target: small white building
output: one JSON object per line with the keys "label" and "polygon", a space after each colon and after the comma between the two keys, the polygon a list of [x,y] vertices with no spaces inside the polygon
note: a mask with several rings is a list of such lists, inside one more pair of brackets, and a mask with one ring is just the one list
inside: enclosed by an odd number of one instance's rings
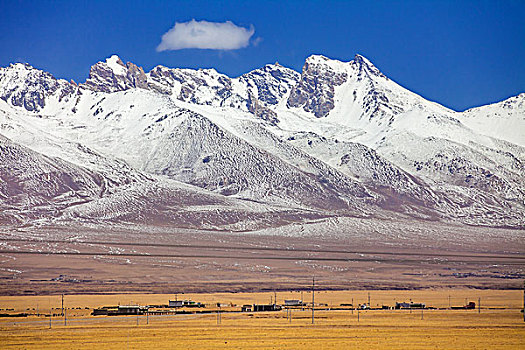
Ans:
{"label": "small white building", "polygon": [[169,300],[169,302],[168,306],[171,307],[175,308],[188,307],[204,307],[204,304],[190,300]]}
{"label": "small white building", "polygon": [[169,300],[169,305],[167,306],[172,307],[183,307],[183,302],[185,301],[181,300]]}

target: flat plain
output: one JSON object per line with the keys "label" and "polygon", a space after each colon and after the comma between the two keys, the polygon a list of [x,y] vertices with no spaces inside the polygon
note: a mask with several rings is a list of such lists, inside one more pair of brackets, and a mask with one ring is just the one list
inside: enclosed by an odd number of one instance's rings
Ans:
{"label": "flat plain", "polygon": [[[93,307],[121,304],[162,304],[176,296],[166,294],[65,295],[67,326],[62,317],[54,317],[49,328],[49,317],[0,318],[0,344],[7,349],[57,349],[68,348],[141,349],[145,348],[176,349],[330,349],[379,348],[402,349],[522,349],[525,339],[525,325],[521,311],[523,294],[520,290],[438,289],[434,290],[377,290],[315,291],[315,325],[311,319],[311,309],[294,309],[290,321],[285,310],[274,312],[238,312],[240,304],[267,303],[276,295],[278,304],[289,298],[311,300],[312,292],[304,291],[287,292],[184,294],[177,297],[206,303],[206,310],[216,311],[215,302],[223,303],[221,323],[217,324],[217,313],[146,316],[89,316]],[[61,296],[6,296],[0,298],[0,308],[10,312],[49,313],[51,307],[57,313],[61,306]],[[392,305],[397,301],[423,302],[437,309],[389,310],[362,310],[358,312],[340,305],[353,302],[359,304],[367,302],[370,293],[370,306]],[[465,310],[449,310],[448,306],[462,306],[467,301],[477,301],[481,298],[481,309]]]}
{"label": "flat plain", "polygon": [[[139,228],[73,231],[68,229],[7,230],[1,234],[0,313],[30,313],[28,317],[0,317],[0,349],[61,349],[65,348],[144,349],[351,349],[355,348],[402,349],[520,349],[525,343],[525,325],[522,312],[525,253],[522,230],[444,226],[438,223],[415,223],[348,219],[338,226],[319,223],[288,228],[290,235],[270,230],[254,233],[199,232],[163,230],[144,231]],[[208,313],[138,316],[90,316],[93,308],[120,304],[161,305],[176,297],[205,303]],[[276,297],[280,305],[286,299],[301,299],[310,304],[312,276],[316,279],[315,305],[315,324],[311,324],[311,309],[293,309],[290,323],[286,311],[241,313],[240,305],[270,302]],[[437,309],[413,310],[368,310],[357,312],[346,305],[367,303],[370,292],[370,307],[392,306],[397,302],[420,302]],[[48,313],[57,315],[61,312],[61,294],[65,295],[67,326],[61,316],[52,317],[50,329]],[[448,307],[459,307],[480,300],[481,310],[453,310]],[[218,325],[215,310],[218,302],[222,304],[222,322]]]}
{"label": "flat plain", "polygon": [[159,228],[150,231],[132,226],[102,230],[60,228],[16,229],[0,232],[0,295],[25,295],[121,293],[230,292],[255,292],[267,290],[296,290],[308,288],[313,275],[320,281],[322,289],[342,290],[357,289],[411,289],[445,287],[454,288],[521,289],[525,275],[525,257],[524,230],[446,225],[436,222],[347,219],[335,223],[319,222],[257,232],[240,232],[236,233]]}

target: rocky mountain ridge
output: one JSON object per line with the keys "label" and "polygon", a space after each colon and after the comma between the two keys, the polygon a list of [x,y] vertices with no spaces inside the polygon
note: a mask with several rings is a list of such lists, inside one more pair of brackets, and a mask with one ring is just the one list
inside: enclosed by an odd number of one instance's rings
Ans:
{"label": "rocky mountain ridge", "polygon": [[[215,210],[227,212],[232,220],[224,220],[216,213],[206,227],[257,227],[331,216],[406,216],[419,219],[452,221],[475,225],[523,227],[525,214],[525,131],[525,93],[492,105],[476,108],[460,113],[426,100],[389,79],[367,59],[359,55],[349,62],[336,61],[320,55],[308,57],[300,74],[279,64],[267,65],[233,79],[212,69],[191,70],[158,66],[148,72],[130,62],[125,64],[116,55],[94,65],[86,82],[81,84],[64,81],[28,65],[16,64],[0,69],[0,133],[3,138],[5,163],[0,184],[0,202],[12,206],[10,223],[35,220],[24,211],[44,193],[53,193],[52,198],[64,195],[48,188],[62,188],[58,180],[51,184],[37,179],[45,174],[59,174],[62,167],[67,174],[89,174],[58,176],[68,183],[78,183],[73,179],[82,178],[82,185],[70,186],[72,197],[90,193],[82,203],[50,204],[39,216],[60,219],[90,220],[103,217],[120,220],[134,216],[110,213],[151,212],[142,205],[127,207],[107,205],[116,196],[100,189],[109,174],[118,174],[119,179],[135,179],[117,187],[120,197],[139,198],[155,182],[152,200],[168,207],[175,204],[183,182],[191,187],[185,191],[201,193],[196,197],[220,198]],[[198,226],[192,218],[196,215],[209,215],[209,209],[193,209],[191,213],[173,215],[178,220],[168,220],[165,215],[138,215],[146,221]],[[9,169],[31,169],[44,169],[23,187],[14,179]],[[15,201],[25,190],[28,194],[25,203]]]}

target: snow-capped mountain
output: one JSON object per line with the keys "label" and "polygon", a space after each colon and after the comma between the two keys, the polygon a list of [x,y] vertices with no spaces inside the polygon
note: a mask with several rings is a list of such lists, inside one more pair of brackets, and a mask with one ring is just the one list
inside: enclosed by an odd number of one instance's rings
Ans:
{"label": "snow-capped mountain", "polygon": [[0,204],[4,209],[0,222],[30,223],[35,220],[123,221],[221,229],[249,229],[335,216],[391,217],[401,215],[420,219],[453,221],[476,225],[523,227],[525,223],[525,93],[501,102],[460,112],[453,111],[410,92],[388,78],[367,59],[359,55],[347,63],[315,55],[307,58],[301,74],[275,63],[233,79],[212,69],[190,70],[158,66],[146,73],[142,68],[113,56],[92,66],[86,83],[66,82],[28,65],[14,64],[0,69],[0,160]]}

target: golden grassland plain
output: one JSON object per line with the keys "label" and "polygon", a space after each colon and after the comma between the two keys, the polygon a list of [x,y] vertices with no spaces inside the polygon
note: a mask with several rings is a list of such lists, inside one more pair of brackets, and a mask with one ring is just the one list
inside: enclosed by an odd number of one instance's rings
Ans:
{"label": "golden grassland plain", "polygon": [[[286,316],[286,311],[259,313],[223,312],[220,326],[215,314],[198,314],[128,317],[88,316],[92,308],[105,305],[128,304],[164,304],[175,295],[149,294],[81,295],[66,295],[64,299],[68,317],[67,326],[61,317],[53,317],[51,330],[48,317],[0,318],[0,348],[13,349],[54,349],[67,348],[142,349],[146,348],[169,349],[340,349],[377,348],[402,349],[517,349],[525,347],[525,325],[522,312],[523,291],[513,290],[443,289],[439,290],[385,291],[315,291],[315,303],[323,304],[315,314],[315,324],[311,325],[311,310],[293,310],[291,323]],[[12,312],[45,313],[61,307],[60,296],[0,296],[0,308]],[[224,310],[233,310],[244,304],[269,303],[274,292],[255,293],[178,294],[178,298],[203,302],[210,305],[218,302],[231,305]],[[327,310],[353,301],[357,304],[368,302],[368,292],[371,306],[392,305],[397,301],[412,301],[443,309],[431,310],[369,310],[359,312],[350,310]],[[448,310],[450,296],[451,306],[463,306],[467,300],[477,302],[481,298],[481,310]],[[301,292],[277,292],[277,302],[282,304],[284,299],[301,299]],[[312,292],[303,291],[304,301],[311,301]]]}

